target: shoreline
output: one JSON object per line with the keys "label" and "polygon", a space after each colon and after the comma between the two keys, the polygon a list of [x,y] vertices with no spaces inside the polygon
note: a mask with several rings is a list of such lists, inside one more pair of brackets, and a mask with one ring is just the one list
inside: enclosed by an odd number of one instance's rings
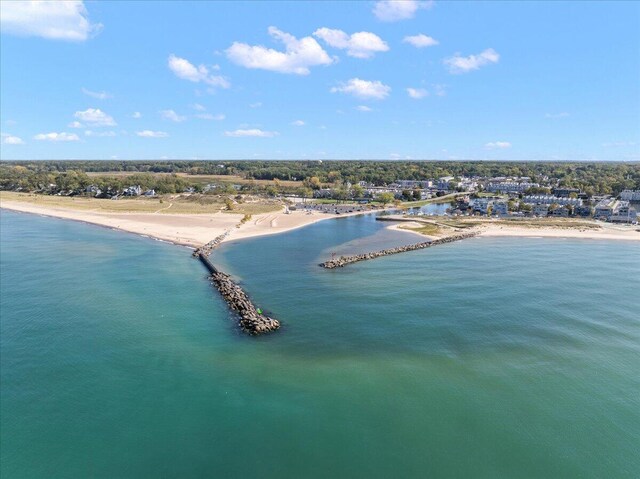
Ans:
{"label": "shoreline", "polygon": [[[547,226],[531,227],[512,225],[495,222],[468,229],[467,231],[478,231],[478,237],[492,238],[496,237],[570,239],[599,240],[626,241],[640,241],[640,231],[637,230],[640,226],[635,226],[631,228],[627,228],[607,223],[598,224],[599,229],[588,229],[551,227]],[[423,234],[406,227],[420,227],[421,223],[409,221],[390,225],[386,229],[409,233],[433,240],[453,235],[453,233],[441,236]]]}
{"label": "shoreline", "polygon": [[233,241],[286,232],[325,220],[375,213],[382,210],[346,213],[338,215],[318,212],[309,215],[301,211],[286,214],[282,211],[254,215],[250,221],[237,228],[243,215],[231,213],[157,215],[153,213],[101,213],[90,211],[79,211],[66,208],[45,208],[31,204],[9,201],[3,201],[0,205],[0,210],[4,210],[74,221],[139,235],[147,238],[193,249],[200,247],[226,231],[230,232],[223,241]]}
{"label": "shoreline", "polygon": [[[92,211],[78,211],[67,208],[45,208],[31,204],[9,201],[3,201],[0,205],[0,209],[17,212],[76,221],[134,234],[151,239],[193,249],[200,247],[226,231],[230,232],[223,241],[234,241],[287,232],[321,221],[375,213],[383,210],[347,213],[337,215],[317,212],[311,215],[301,211],[296,211],[286,214],[282,211],[256,215],[248,222],[237,228],[243,215],[230,213],[192,214],[118,213],[100,213]],[[640,234],[635,227],[627,228],[606,223],[600,224],[598,229],[579,229],[544,227],[527,227],[515,225],[507,225],[496,222],[479,227],[479,237],[524,237],[627,241],[640,241]],[[410,229],[400,228],[401,224],[391,224],[386,229],[432,240],[440,237],[426,235]]]}

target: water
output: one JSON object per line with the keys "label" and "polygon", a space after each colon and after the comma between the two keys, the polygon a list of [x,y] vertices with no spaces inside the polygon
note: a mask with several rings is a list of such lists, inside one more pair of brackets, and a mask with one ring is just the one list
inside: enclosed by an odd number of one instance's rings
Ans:
{"label": "water", "polygon": [[239,333],[224,304],[206,281],[204,268],[182,248],[93,226],[2,211],[0,229],[1,474],[2,478],[77,477],[476,477],[632,478],[640,471],[640,302],[640,249],[637,243],[546,239],[476,239],[355,264],[336,272],[315,266],[335,251],[347,253],[416,239],[382,229],[387,224],[363,217],[326,221],[288,233],[226,245],[214,253],[214,262],[240,278],[258,305],[271,312],[285,324],[277,334],[252,339]]}

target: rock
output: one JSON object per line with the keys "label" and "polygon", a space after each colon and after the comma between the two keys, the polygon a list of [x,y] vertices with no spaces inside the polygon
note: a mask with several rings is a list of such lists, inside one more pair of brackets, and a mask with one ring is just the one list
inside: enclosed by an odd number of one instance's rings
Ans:
{"label": "rock", "polygon": [[367,253],[350,256],[342,256],[336,259],[320,263],[319,266],[329,269],[333,269],[343,267],[348,264],[376,258],[383,256],[422,249],[459,240],[465,239],[477,236],[480,232],[471,232],[445,237],[428,242],[424,242],[387,249],[376,252]]}

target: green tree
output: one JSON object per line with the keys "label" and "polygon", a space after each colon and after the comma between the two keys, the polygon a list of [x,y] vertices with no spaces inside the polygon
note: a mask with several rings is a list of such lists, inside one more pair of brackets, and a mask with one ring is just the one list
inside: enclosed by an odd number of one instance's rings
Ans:
{"label": "green tree", "polygon": [[393,193],[387,192],[383,193],[381,193],[378,197],[379,201],[381,201],[385,206],[389,203],[390,203],[394,200],[394,196]]}

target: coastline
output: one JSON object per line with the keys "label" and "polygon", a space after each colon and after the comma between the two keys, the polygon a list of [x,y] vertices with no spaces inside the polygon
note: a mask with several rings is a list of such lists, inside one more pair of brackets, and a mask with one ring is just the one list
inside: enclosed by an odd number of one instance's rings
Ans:
{"label": "coastline", "polygon": [[[1,209],[77,221],[123,231],[193,249],[199,247],[227,231],[231,232],[223,241],[238,240],[286,232],[325,220],[372,213],[376,211],[346,213],[339,215],[316,212],[310,215],[302,211],[293,211],[286,215],[283,211],[254,215],[249,221],[238,228],[243,215],[231,213],[190,214],[122,213],[109,213],[37,206],[32,204],[13,201],[3,201],[0,205]],[[580,229],[545,227],[527,227],[497,223],[480,226],[480,237],[529,237],[640,241],[640,234],[635,227],[630,228],[606,223],[599,224],[599,229]],[[436,239],[438,236],[430,236],[405,228],[400,228],[401,224],[391,224],[388,229],[427,239]]]}
{"label": "coastline", "polygon": [[[624,241],[640,241],[640,231],[637,231],[637,225],[631,228],[607,223],[598,223],[599,229],[547,227],[527,227],[496,222],[480,226],[469,230],[479,231],[478,237],[502,237],[551,238]],[[387,229],[404,232],[430,239],[437,239],[443,236],[425,235],[409,228],[418,228],[422,224],[418,222],[404,222],[388,226]]]}
{"label": "coastline", "polygon": [[122,231],[194,249],[205,244],[226,231],[231,233],[222,241],[238,240],[281,233],[300,228],[320,221],[364,214],[370,214],[374,212],[356,212],[337,215],[317,212],[309,215],[301,211],[296,211],[286,214],[282,211],[255,215],[246,223],[237,228],[243,218],[242,214],[227,213],[195,214],[116,213],[106,213],[91,211],[81,211],[68,208],[56,208],[36,206],[32,204],[13,201],[1,201],[0,209],[76,221]]}

